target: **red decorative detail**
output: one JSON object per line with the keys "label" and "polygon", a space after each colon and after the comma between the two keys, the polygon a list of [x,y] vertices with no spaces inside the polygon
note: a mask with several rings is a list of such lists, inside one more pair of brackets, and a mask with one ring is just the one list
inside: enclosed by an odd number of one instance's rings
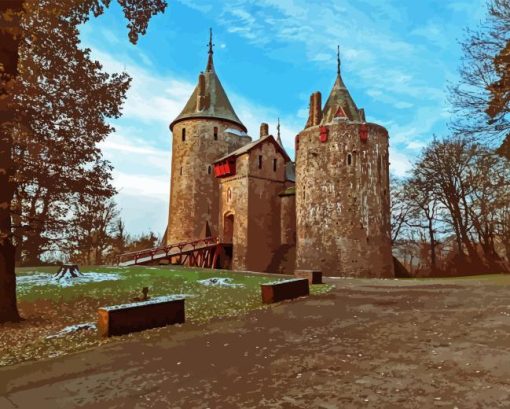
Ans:
{"label": "red decorative detail", "polygon": [[236,159],[234,158],[229,158],[221,162],[215,164],[214,167],[215,176],[218,178],[233,176],[236,174]]}
{"label": "red decorative detail", "polygon": [[343,108],[341,107],[339,107],[335,114],[335,117],[338,118],[347,118],[347,116]]}
{"label": "red decorative detail", "polygon": [[327,127],[323,126],[320,126],[319,131],[320,129],[320,141],[323,143],[327,142],[328,138],[329,131]]}
{"label": "red decorative detail", "polygon": [[367,142],[368,140],[368,126],[364,123],[360,125],[359,132],[359,136],[361,141],[363,142]]}

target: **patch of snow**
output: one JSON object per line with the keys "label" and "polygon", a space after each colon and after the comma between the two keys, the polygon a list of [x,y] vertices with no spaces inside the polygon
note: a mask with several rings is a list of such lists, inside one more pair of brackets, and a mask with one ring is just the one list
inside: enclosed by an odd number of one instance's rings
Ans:
{"label": "patch of snow", "polygon": [[271,282],[261,284],[264,285],[272,285],[285,283],[290,282],[299,281],[307,278],[294,278],[292,279],[282,279],[273,281]]}
{"label": "patch of snow", "polygon": [[244,287],[244,285],[242,284],[237,284],[233,283],[233,279],[231,278],[226,277],[224,278],[212,278],[196,281],[199,283],[206,286],[230,287]]}
{"label": "patch of snow", "polygon": [[47,336],[46,339],[50,339],[63,337],[66,335],[76,332],[86,330],[93,330],[97,329],[96,325],[93,321],[89,323],[77,324],[69,326],[66,327],[57,333],[53,335]]}
{"label": "patch of snow", "polygon": [[165,302],[179,300],[184,300],[186,295],[178,294],[175,295],[166,296],[151,298],[146,301],[140,301],[129,303],[111,306],[103,307],[99,308],[107,311],[111,311],[128,308],[137,307]]}
{"label": "patch of snow", "polygon": [[53,274],[36,272],[34,274],[19,276],[16,278],[17,286],[21,289],[26,289],[37,286],[53,285],[63,287],[68,287],[76,285],[83,284],[106,281],[115,281],[123,279],[122,276],[115,273],[107,273],[91,272],[83,273],[78,277],[72,277],[71,274],[65,273],[62,277],[56,278]]}

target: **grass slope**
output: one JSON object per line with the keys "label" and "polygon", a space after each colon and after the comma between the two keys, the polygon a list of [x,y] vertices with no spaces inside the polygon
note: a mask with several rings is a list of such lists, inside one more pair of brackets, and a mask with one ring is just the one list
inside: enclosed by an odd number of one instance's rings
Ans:
{"label": "grass slope", "polygon": [[[234,273],[230,271],[191,269],[173,266],[169,267],[132,267],[124,268],[90,267],[81,269],[82,273],[105,273],[118,275],[120,280],[87,283],[64,287],[53,285],[42,285],[32,286],[22,284],[18,286],[18,297],[20,312],[26,320],[20,324],[10,324],[0,325],[0,366],[12,364],[23,361],[57,356],[107,342],[119,341],[119,338],[105,340],[99,339],[95,331],[85,330],[76,332],[59,337],[48,338],[58,333],[67,326],[95,321],[98,307],[125,303],[140,295],[142,287],[150,287],[149,297],[153,297],[174,294],[186,294],[186,322],[199,323],[208,321],[216,317],[226,317],[244,314],[251,310],[265,307],[261,304],[260,284],[284,278],[267,275]],[[215,277],[233,278],[233,283],[243,285],[232,288],[208,286],[198,283],[198,281]],[[58,270],[53,267],[17,269],[18,278],[42,273],[53,274]],[[331,287],[327,285],[311,287],[312,295],[328,291]],[[143,333],[142,337],[150,336],[151,331],[160,331],[160,328]],[[122,339],[140,335],[120,337]]]}

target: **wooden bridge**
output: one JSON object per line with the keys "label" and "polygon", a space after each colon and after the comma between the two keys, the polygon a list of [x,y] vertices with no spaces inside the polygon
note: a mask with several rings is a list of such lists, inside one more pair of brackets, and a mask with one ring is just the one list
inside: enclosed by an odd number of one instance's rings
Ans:
{"label": "wooden bridge", "polygon": [[228,246],[228,244],[223,244],[215,237],[208,237],[206,238],[189,242],[183,242],[155,248],[132,252],[122,254],[119,258],[119,266],[131,266],[148,264],[164,260],[171,260],[178,264],[187,265],[191,267],[214,268],[217,266],[219,256],[223,247]]}

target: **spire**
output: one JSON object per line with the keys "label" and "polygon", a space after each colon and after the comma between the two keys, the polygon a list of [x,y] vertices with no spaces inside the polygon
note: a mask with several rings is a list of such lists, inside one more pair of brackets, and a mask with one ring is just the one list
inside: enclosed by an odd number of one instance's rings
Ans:
{"label": "spire", "polygon": [[357,122],[364,122],[364,112],[358,109],[343,81],[341,73],[340,45],[337,48],[337,77],[323,110],[322,121],[323,124],[333,122],[335,119],[352,121]]}
{"label": "spire", "polygon": [[210,72],[213,71],[214,71],[213,56],[214,53],[213,48],[216,45],[214,44],[213,43],[213,37],[212,28],[210,28],[210,40],[208,44],[209,50],[208,52],[209,56],[206,71]]}
{"label": "spire", "polygon": [[224,120],[240,127],[243,132],[247,132],[246,128],[239,119],[232,106],[214,68],[213,61],[214,48],[212,29],[210,29],[210,39],[208,45],[208,52],[209,56],[206,70],[202,73],[200,73],[198,83],[183,110],[174,120],[170,125],[171,131],[176,123],[185,119],[196,118],[204,119],[211,118]]}
{"label": "spire", "polygon": [[339,77],[341,72],[341,67],[340,50],[340,45],[338,45],[337,48],[337,73]]}
{"label": "spire", "polygon": [[277,141],[280,146],[283,147],[283,144],[281,138],[281,133],[280,118],[278,118],[277,131]]}

